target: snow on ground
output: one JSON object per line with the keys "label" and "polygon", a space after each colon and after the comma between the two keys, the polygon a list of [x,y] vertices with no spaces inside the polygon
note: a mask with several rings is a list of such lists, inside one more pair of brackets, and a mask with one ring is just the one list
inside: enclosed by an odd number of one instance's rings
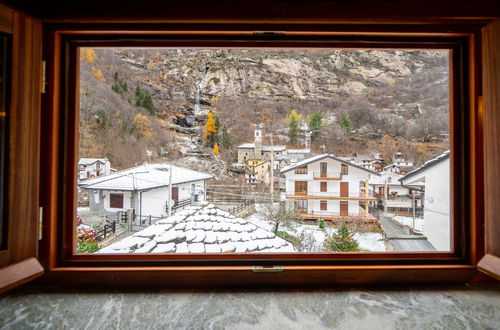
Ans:
{"label": "snow on ground", "polygon": [[[405,225],[411,228],[413,227],[413,218],[411,217],[400,216],[396,216],[392,218],[392,219],[398,222],[403,225]],[[415,230],[421,232],[423,231],[424,218],[415,218]]]}
{"label": "snow on ground", "polygon": [[[306,224],[294,222],[287,225],[280,225],[279,230],[284,230],[288,232],[293,236],[305,238],[312,237],[314,240],[311,245],[311,251],[315,252],[319,252],[323,251],[323,243],[326,237],[325,232],[319,228],[318,224]],[[374,232],[361,232],[355,234],[354,237],[357,241],[361,249],[373,252],[385,252],[386,249],[382,234]],[[267,230],[272,231],[273,229],[273,222],[267,220],[257,213],[255,213],[246,218],[247,221]],[[327,226],[326,230],[329,235],[335,232],[334,228]],[[258,205],[256,205],[256,209],[258,210]]]}

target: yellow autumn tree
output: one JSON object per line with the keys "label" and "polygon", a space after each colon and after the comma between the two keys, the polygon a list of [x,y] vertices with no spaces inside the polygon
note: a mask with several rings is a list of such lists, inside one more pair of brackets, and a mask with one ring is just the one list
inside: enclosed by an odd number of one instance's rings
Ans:
{"label": "yellow autumn tree", "polygon": [[152,138],[154,135],[154,133],[152,129],[150,120],[144,115],[140,113],[137,113],[134,117],[132,121],[132,123],[134,130],[135,134],[140,137]]}
{"label": "yellow autumn tree", "polygon": [[82,48],[80,51],[80,58],[85,61],[89,63],[93,63],[95,58],[95,50],[91,48]]}
{"label": "yellow autumn tree", "polygon": [[216,157],[219,153],[219,148],[217,143],[216,142],[213,148],[214,155],[216,155]]}
{"label": "yellow autumn tree", "polygon": [[214,114],[211,110],[208,114],[207,123],[206,121],[205,128],[204,137],[207,144],[211,146],[214,145],[216,137],[217,131],[216,122]]}
{"label": "yellow autumn tree", "polygon": [[106,80],[103,75],[102,71],[97,69],[94,67],[92,67],[92,74],[100,81],[106,81]]}

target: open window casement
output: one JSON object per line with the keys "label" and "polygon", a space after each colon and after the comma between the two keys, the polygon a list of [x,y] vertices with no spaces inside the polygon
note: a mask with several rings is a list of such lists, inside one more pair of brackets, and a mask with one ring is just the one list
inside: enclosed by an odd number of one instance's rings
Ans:
{"label": "open window casement", "polygon": [[485,165],[484,173],[485,195],[485,255],[478,263],[478,269],[493,277],[500,279],[500,189],[498,182],[500,175],[500,140],[499,136],[500,132],[500,23],[498,20],[487,25],[483,30],[483,102],[479,105],[484,117],[485,127],[485,138],[484,143]]}
{"label": "open window casement", "polygon": [[39,145],[41,75],[42,61],[41,57],[42,43],[41,22],[0,4],[0,33],[6,36],[5,51],[7,63],[4,67],[6,80],[1,82],[7,84],[3,111],[8,133],[4,163],[6,171],[2,182],[4,195],[0,196],[4,201],[2,234],[4,238],[0,250],[0,293],[40,276],[43,272],[43,268],[37,258],[38,249],[39,211],[38,203]]}

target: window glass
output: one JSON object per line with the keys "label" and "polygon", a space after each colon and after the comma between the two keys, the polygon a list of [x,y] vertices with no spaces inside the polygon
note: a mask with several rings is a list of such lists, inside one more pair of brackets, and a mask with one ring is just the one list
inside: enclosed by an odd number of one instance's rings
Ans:
{"label": "window glass", "polygon": [[[449,50],[296,49],[80,48],[80,83],[78,203],[77,252],[116,253],[250,253],[331,252],[331,240],[351,240],[358,250],[368,252],[451,251],[449,131],[450,127]],[[348,231],[338,230],[341,226],[350,227]]]}

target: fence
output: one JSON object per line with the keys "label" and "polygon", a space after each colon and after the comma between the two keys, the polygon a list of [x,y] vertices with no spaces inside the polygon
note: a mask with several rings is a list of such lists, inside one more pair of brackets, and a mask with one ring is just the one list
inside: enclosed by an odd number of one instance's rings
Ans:
{"label": "fence", "polygon": [[237,206],[227,209],[227,212],[232,213],[230,214],[236,215],[240,212],[245,209],[249,206],[254,204],[255,202],[255,200],[251,199],[242,199],[244,200],[240,200],[240,202]]}
{"label": "fence", "polygon": [[100,241],[104,239],[111,234],[116,232],[116,220],[114,220],[106,216],[106,224],[101,228],[96,231],[96,241]]}

